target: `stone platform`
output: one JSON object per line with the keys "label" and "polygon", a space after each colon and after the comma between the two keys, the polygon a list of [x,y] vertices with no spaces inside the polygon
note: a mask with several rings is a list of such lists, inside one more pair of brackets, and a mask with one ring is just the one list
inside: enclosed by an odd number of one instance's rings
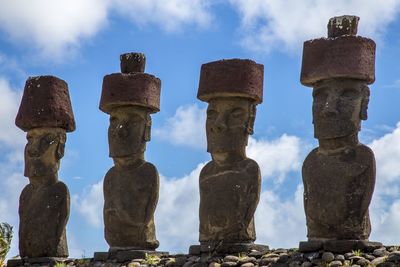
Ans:
{"label": "stone platform", "polygon": [[373,252],[374,250],[379,248],[383,246],[380,242],[365,241],[357,240],[329,240],[325,241],[303,241],[299,243],[299,252],[310,252],[322,250],[328,251],[336,253],[343,253],[351,251],[358,250],[369,252]]}
{"label": "stone platform", "polygon": [[145,259],[151,257],[159,257],[157,258],[168,256],[169,254],[168,252],[164,252],[151,250],[122,250],[110,249],[109,252],[95,252],[94,255],[94,261],[105,261],[110,260],[118,262],[126,262],[130,261],[134,259]]}
{"label": "stone platform", "polygon": [[[89,259],[61,259],[54,258],[26,259],[10,260],[7,266],[44,267],[54,267],[55,263],[63,263],[65,267],[160,267],[259,267],[263,266],[268,267],[309,267],[313,266],[330,267],[372,266],[377,267],[400,267],[400,246],[383,246],[370,252],[359,250],[342,253],[335,253],[324,250],[303,253],[295,249],[274,249],[262,252],[254,250],[248,253],[234,253],[217,256],[207,255],[192,255],[182,254],[157,256],[149,254],[144,258],[137,258],[123,262],[119,262],[115,259],[102,260],[93,258]],[[42,261],[45,259],[52,259],[51,263]]]}
{"label": "stone platform", "polygon": [[189,251],[189,255],[213,254],[220,255],[224,254],[241,253],[248,253],[252,251],[257,251],[262,253],[268,251],[269,247],[265,245],[256,244],[250,243],[203,243],[199,245],[194,245],[190,246]]}

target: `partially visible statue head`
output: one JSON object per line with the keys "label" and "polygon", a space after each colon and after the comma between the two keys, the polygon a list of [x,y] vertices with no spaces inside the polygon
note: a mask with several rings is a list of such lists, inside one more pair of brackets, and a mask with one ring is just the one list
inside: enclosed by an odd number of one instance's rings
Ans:
{"label": "partially visible statue head", "polygon": [[129,157],[136,154],[140,154],[144,152],[146,147],[146,142],[150,140],[151,122],[150,114],[160,111],[160,100],[161,80],[150,74],[144,73],[146,59],[144,54],[140,53],[127,53],[120,56],[121,73],[115,73],[104,76],[102,88],[102,93],[99,108],[104,112],[110,115],[110,123],[108,131],[109,151],[110,157],[119,159]]}
{"label": "partially visible statue head", "polygon": [[25,159],[25,166],[24,175],[30,178],[47,176],[55,174],[58,172],[60,164],[60,160],[64,155],[64,151],[66,139],[66,130],[62,128],[33,128],[27,132],[27,139],[28,143],[26,144],[24,153]]}
{"label": "partially visible statue head", "polygon": [[146,142],[150,140],[151,122],[150,111],[144,107],[134,106],[127,106],[115,108],[110,112],[110,124],[108,130],[109,149],[110,157],[116,158],[127,157],[136,154],[145,152]]}
{"label": "partially visible statue head", "polygon": [[248,141],[248,135],[253,133],[253,129],[256,113],[256,105],[261,103],[263,98],[263,84],[264,66],[248,59],[226,59],[207,63],[202,65],[200,75],[199,87],[197,98],[208,103],[206,127],[207,139],[207,151],[211,153],[223,153],[236,151],[240,152],[244,151]]}
{"label": "partially visible statue head", "polygon": [[313,114],[314,134],[317,139],[329,139],[343,137],[355,134],[361,129],[361,120],[367,120],[367,111],[369,99],[369,89],[365,81],[352,79],[332,79],[330,80],[324,80],[319,82],[314,85],[313,94],[313,106],[312,110]]}
{"label": "partially visible statue head", "polygon": [[39,184],[46,181],[53,182],[59,168],[60,160],[63,156],[66,139],[66,132],[70,132],[74,131],[76,127],[70,99],[69,94],[68,86],[66,82],[54,76],[40,76],[28,78],[25,85],[24,92],[15,122],[18,127],[27,132],[27,138],[28,142],[25,148],[25,166],[24,175],[30,178],[41,177],[53,178],[50,180],[35,179]]}
{"label": "partially visible statue head", "polygon": [[248,139],[248,135],[253,133],[253,128],[256,110],[256,106],[251,99],[236,97],[217,98],[211,99],[207,111],[206,129],[207,137],[207,151],[211,153],[222,153],[240,150],[244,150],[247,144]]}

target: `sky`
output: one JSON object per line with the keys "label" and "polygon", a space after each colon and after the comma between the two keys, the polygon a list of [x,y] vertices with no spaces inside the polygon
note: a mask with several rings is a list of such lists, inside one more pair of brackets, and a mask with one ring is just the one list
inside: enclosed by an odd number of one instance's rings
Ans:
{"label": "sky", "polygon": [[23,150],[26,142],[25,133],[14,124],[26,79],[30,76],[55,75],[68,83],[77,129],[67,135],[66,153],[61,162],[59,178],[68,185],[71,196],[71,211],[67,229],[69,250],[72,257],[92,257],[94,251],[107,251],[108,246],[104,239],[102,211],[103,203],[102,181],[105,174],[113,164],[108,155],[107,131],[109,117],[98,109],[103,75],[119,72],[119,55],[128,52],[141,52],[147,54],[146,72],[161,78],[161,112],[153,114],[152,137],[147,146],[146,160],[156,165],[160,175],[160,196],[155,216],[157,237],[160,242],[159,250],[186,254],[189,246],[198,243],[199,171],[211,157],[206,151],[205,126],[205,104],[196,98],[201,64],[220,59],[248,58],[264,65],[264,102],[258,106],[254,135],[250,138],[246,153],[260,165],[263,181],[261,197],[255,216],[257,243],[266,244],[273,248],[297,246],[299,241],[306,240],[306,235],[301,168],[304,157],[318,144],[313,137],[311,110],[313,89],[302,86],[299,82],[303,41],[326,36],[329,17],[350,14],[359,16],[359,35],[374,39],[377,44],[376,61],[376,82],[370,86],[371,94],[367,121],[363,122],[359,140],[373,149],[377,163],[376,187],[370,208],[372,231],[370,240],[383,242],[387,245],[400,244],[400,110],[397,105],[400,101],[400,0],[312,0],[65,0],[0,0],[0,222],[7,222],[14,226],[15,235],[9,257],[18,255],[18,200],[21,190],[29,181],[23,174]]}

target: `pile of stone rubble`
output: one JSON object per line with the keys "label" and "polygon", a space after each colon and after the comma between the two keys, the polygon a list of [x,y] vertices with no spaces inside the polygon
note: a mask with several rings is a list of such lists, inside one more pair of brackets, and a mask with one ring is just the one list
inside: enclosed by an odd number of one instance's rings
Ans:
{"label": "pile of stone rubble", "polygon": [[[306,253],[302,253],[295,249],[277,249],[260,252],[258,251],[253,251],[249,253],[244,253],[224,255],[204,255],[200,256],[184,254],[154,256],[150,255],[144,258],[139,258],[127,261],[122,258],[118,258],[111,260],[101,261],[93,258],[76,260],[70,259],[57,262],[57,258],[54,258],[52,263],[48,263],[44,264],[39,262],[34,263],[24,262],[21,259],[21,264],[27,266],[53,266],[58,263],[57,267],[67,266],[112,267],[152,267],[159,266],[182,267],[255,267],[259,266],[272,267],[310,267],[314,266],[329,267],[347,266],[356,267],[370,266],[371,267],[389,267],[400,266],[400,247],[382,247],[370,252],[363,252],[358,250],[340,254],[324,251]],[[48,257],[42,261],[48,261]]]}

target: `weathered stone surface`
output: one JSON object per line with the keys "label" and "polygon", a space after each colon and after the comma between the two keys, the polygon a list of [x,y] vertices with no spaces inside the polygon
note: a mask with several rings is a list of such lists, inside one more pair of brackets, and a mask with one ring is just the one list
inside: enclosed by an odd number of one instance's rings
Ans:
{"label": "weathered stone surface", "polygon": [[160,110],[160,100],[161,80],[150,74],[144,73],[145,63],[146,62],[145,55],[140,53],[127,53],[120,56],[121,64],[121,73],[115,73],[104,76],[103,81],[101,98],[99,108],[104,112],[109,114],[114,107],[129,106],[141,106],[148,109],[152,112],[156,112]]}
{"label": "weathered stone surface", "polygon": [[[160,81],[152,75],[134,72],[127,74],[122,73],[105,76],[103,84],[102,98],[100,102],[100,109],[110,114],[110,123],[108,131],[109,152],[114,161],[114,166],[107,173],[104,180],[104,210],[105,238],[110,247],[110,251],[125,254],[132,254],[134,250],[155,250],[159,245],[155,233],[154,214],[158,200],[159,190],[159,178],[157,169],[154,165],[144,160],[144,154],[146,146],[146,142],[150,140],[151,120],[150,113],[159,109],[160,87]],[[127,55],[122,55],[120,60],[126,60],[120,65],[133,64],[125,68],[133,68],[136,63],[128,60],[136,61],[135,57],[127,59]]]}
{"label": "weathered stone surface", "polygon": [[23,95],[17,116],[16,115],[15,124],[24,131],[27,131],[33,128],[50,127],[56,127],[65,129],[68,133],[74,131],[76,127],[68,90],[68,86],[65,81],[53,76],[39,76],[28,78],[26,82]]}
{"label": "weathered stone surface", "polygon": [[328,26],[328,38],[315,39],[304,42],[301,76],[300,80],[303,85],[309,86],[313,86],[316,82],[327,79],[346,78],[363,80],[369,84],[373,83],[375,79],[375,55],[376,45],[374,41],[368,38],[356,36],[358,21],[359,18],[354,16],[343,16],[341,17],[335,17],[330,20]]}
{"label": "weathered stone surface", "polygon": [[24,175],[29,178],[30,183],[24,188],[20,196],[19,207],[20,222],[19,227],[19,248],[21,257],[28,257],[33,260],[41,258],[58,257],[68,257],[68,250],[66,236],[66,225],[69,217],[70,197],[67,186],[58,180],[58,171],[60,164],[60,159],[63,158],[66,139],[66,132],[75,130],[75,125],[67,85],[64,81],[52,76],[42,76],[28,79],[25,87],[24,94],[16,120],[16,125],[27,132],[27,143],[24,154],[25,162]]}
{"label": "weathered stone surface", "polygon": [[[304,202],[309,242],[321,241],[325,250],[333,252],[343,252],[355,249],[374,249],[382,244],[367,242],[371,229],[368,208],[373,194],[376,172],[374,155],[372,150],[358,141],[358,132],[361,128],[361,120],[366,120],[369,97],[369,89],[367,84],[374,82],[375,43],[371,40],[364,38],[347,35],[335,38],[314,40],[306,42],[304,48],[301,81],[304,85],[313,86],[313,113],[314,135],[319,141],[319,147],[313,150],[304,161],[302,172],[304,187]],[[347,29],[353,33],[356,29]]]}
{"label": "weathered stone surface", "polygon": [[138,72],[143,73],[145,69],[146,59],[145,55],[142,53],[126,53],[121,55],[120,56],[120,65],[121,73],[131,73]]}
{"label": "weathered stone surface", "polygon": [[240,243],[253,242],[255,238],[255,232],[253,216],[258,203],[261,186],[260,170],[256,162],[246,157],[245,153],[248,137],[247,128],[252,115],[252,104],[249,100],[242,98],[219,98],[211,100],[207,113],[207,136],[208,150],[212,155],[213,160],[208,163],[202,170],[200,176],[200,243],[217,243],[222,240],[226,243]]}
{"label": "weathered stone surface", "polygon": [[111,247],[129,247],[139,249],[153,249],[157,248],[159,244],[155,237],[154,214],[158,199],[159,185],[159,178],[157,170],[154,165],[143,160],[145,148],[145,132],[150,130],[148,122],[149,116],[148,112],[140,107],[124,107],[112,111],[110,120],[109,135],[110,156],[114,159],[115,166],[110,169],[107,173],[104,180],[104,196],[105,200],[104,207],[105,239]]}
{"label": "weathered stone surface", "polygon": [[339,16],[331,18],[328,23],[328,37],[331,38],[339,37],[345,35],[357,35],[359,17],[355,16],[351,16],[346,15],[342,16]]}
{"label": "weathered stone surface", "polygon": [[256,111],[256,104],[262,102],[263,76],[263,66],[250,60],[231,59],[212,62],[202,65],[198,93],[198,99],[209,102],[207,113],[206,129],[207,139],[207,151],[211,153],[212,160],[201,171],[199,180],[200,190],[200,238],[201,248],[206,247],[207,251],[250,252],[251,248],[246,245],[252,244],[256,238],[254,223],[254,215],[259,199],[261,187],[261,179],[259,166],[254,160],[247,158],[245,149],[247,145],[249,134],[252,134]]}
{"label": "weathered stone surface", "polygon": [[264,66],[251,60],[235,59],[231,59],[227,60],[221,60],[208,63],[202,65],[201,70],[198,94],[197,97],[203,101],[208,101],[213,98],[218,97],[243,97],[252,99],[257,104],[261,103],[263,98],[263,88]]}
{"label": "weathered stone surface", "polygon": [[147,108],[154,112],[160,111],[160,97],[161,81],[156,77],[146,73],[137,73],[115,73],[104,76],[103,81],[101,100],[99,105],[101,111],[108,113],[115,107],[127,105],[136,106],[142,106]]}

